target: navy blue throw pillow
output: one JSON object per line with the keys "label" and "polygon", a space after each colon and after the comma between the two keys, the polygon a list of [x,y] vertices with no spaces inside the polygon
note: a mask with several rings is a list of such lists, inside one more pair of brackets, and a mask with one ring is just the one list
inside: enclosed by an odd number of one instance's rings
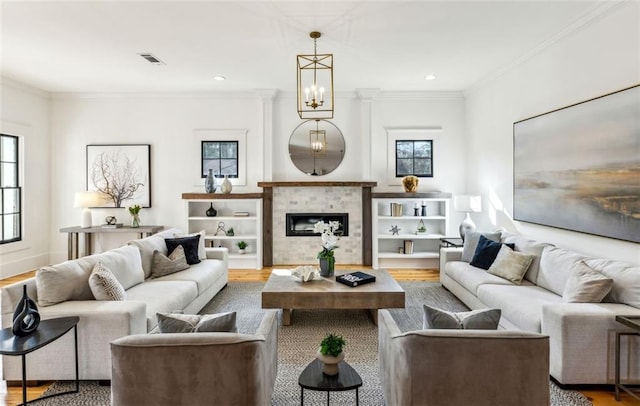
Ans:
{"label": "navy blue throw pillow", "polygon": [[[493,241],[481,235],[480,236],[478,243],[472,259],[470,265],[487,270],[491,267],[500,250],[502,243]],[[511,243],[506,244],[509,248],[514,249],[515,245]]]}
{"label": "navy blue throw pillow", "polygon": [[198,249],[200,234],[198,234],[193,236],[176,238],[166,238],[165,241],[168,251],[169,256],[177,246],[181,245],[184,250],[187,263],[191,265],[201,262],[198,253]]}

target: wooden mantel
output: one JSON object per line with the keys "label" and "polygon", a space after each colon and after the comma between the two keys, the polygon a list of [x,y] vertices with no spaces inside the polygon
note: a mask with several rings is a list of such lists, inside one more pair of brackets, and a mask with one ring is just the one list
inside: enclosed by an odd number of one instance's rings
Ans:
{"label": "wooden mantel", "polygon": [[362,251],[363,265],[370,266],[372,263],[372,201],[371,197],[372,193],[372,188],[377,186],[377,182],[373,181],[271,181],[267,182],[258,182],[258,186],[264,188],[263,199],[263,266],[273,266],[273,257],[272,253],[273,245],[273,233],[272,229],[273,225],[273,188],[278,187],[357,187],[362,188]]}
{"label": "wooden mantel", "polygon": [[367,187],[369,188],[377,186],[377,182],[373,181],[272,181],[268,182],[258,182],[258,186],[263,188],[278,187]]}

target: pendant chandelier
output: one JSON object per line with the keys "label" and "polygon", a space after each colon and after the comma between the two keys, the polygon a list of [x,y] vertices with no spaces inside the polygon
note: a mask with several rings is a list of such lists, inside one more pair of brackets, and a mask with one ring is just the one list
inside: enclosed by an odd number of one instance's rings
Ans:
{"label": "pendant chandelier", "polygon": [[333,54],[317,54],[317,39],[322,36],[320,32],[315,31],[310,33],[310,37],[314,40],[314,51],[313,55],[297,55],[297,107],[298,113],[301,119],[326,119],[333,118],[334,104],[333,73]]}
{"label": "pendant chandelier", "polygon": [[316,130],[309,130],[310,140],[310,146],[311,152],[314,156],[319,155],[326,155],[326,147],[327,149],[326,140],[326,130],[319,130],[319,120],[316,120]]}

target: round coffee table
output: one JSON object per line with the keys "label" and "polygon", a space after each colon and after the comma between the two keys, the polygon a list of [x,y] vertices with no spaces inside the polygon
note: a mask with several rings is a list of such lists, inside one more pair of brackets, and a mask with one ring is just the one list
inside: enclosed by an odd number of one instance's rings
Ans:
{"label": "round coffee table", "polygon": [[301,406],[304,405],[304,389],[327,392],[327,405],[329,405],[330,397],[330,392],[335,391],[339,391],[356,390],[356,405],[359,405],[359,389],[362,385],[362,379],[356,371],[347,362],[343,361],[339,363],[339,373],[334,376],[328,376],[322,373],[323,364],[317,358],[304,369],[299,378],[299,384],[301,388]]}

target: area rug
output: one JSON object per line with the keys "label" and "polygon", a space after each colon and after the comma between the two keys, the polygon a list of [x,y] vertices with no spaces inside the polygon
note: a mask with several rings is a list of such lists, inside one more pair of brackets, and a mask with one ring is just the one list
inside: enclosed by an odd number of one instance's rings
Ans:
{"label": "area rug", "polygon": [[[297,383],[299,375],[309,362],[313,360],[320,341],[326,333],[332,332],[342,335],[347,342],[345,359],[356,369],[363,379],[363,386],[360,390],[360,405],[385,405],[378,373],[377,344],[377,329],[365,311],[351,310],[297,310],[292,313],[292,325],[279,327],[278,372],[271,405],[300,405],[300,388]],[[263,312],[260,307],[263,282],[239,282],[230,284],[202,309],[202,313],[238,311],[238,331],[253,334],[259,325]],[[420,327],[422,323],[422,305],[426,304],[454,311],[466,311],[466,306],[437,283],[425,282],[400,282],[406,292],[406,308],[391,310],[392,315],[402,331],[409,331]],[[80,393],[42,401],[39,405],[80,405],[105,406],[109,405],[110,388],[93,382],[82,382]],[[551,406],[588,406],[593,404],[580,392],[562,389],[550,381]],[[355,404],[355,391],[331,392],[331,405]],[[325,392],[304,391],[304,405],[324,405],[327,401]],[[70,383],[56,381],[46,393],[68,390]]]}

